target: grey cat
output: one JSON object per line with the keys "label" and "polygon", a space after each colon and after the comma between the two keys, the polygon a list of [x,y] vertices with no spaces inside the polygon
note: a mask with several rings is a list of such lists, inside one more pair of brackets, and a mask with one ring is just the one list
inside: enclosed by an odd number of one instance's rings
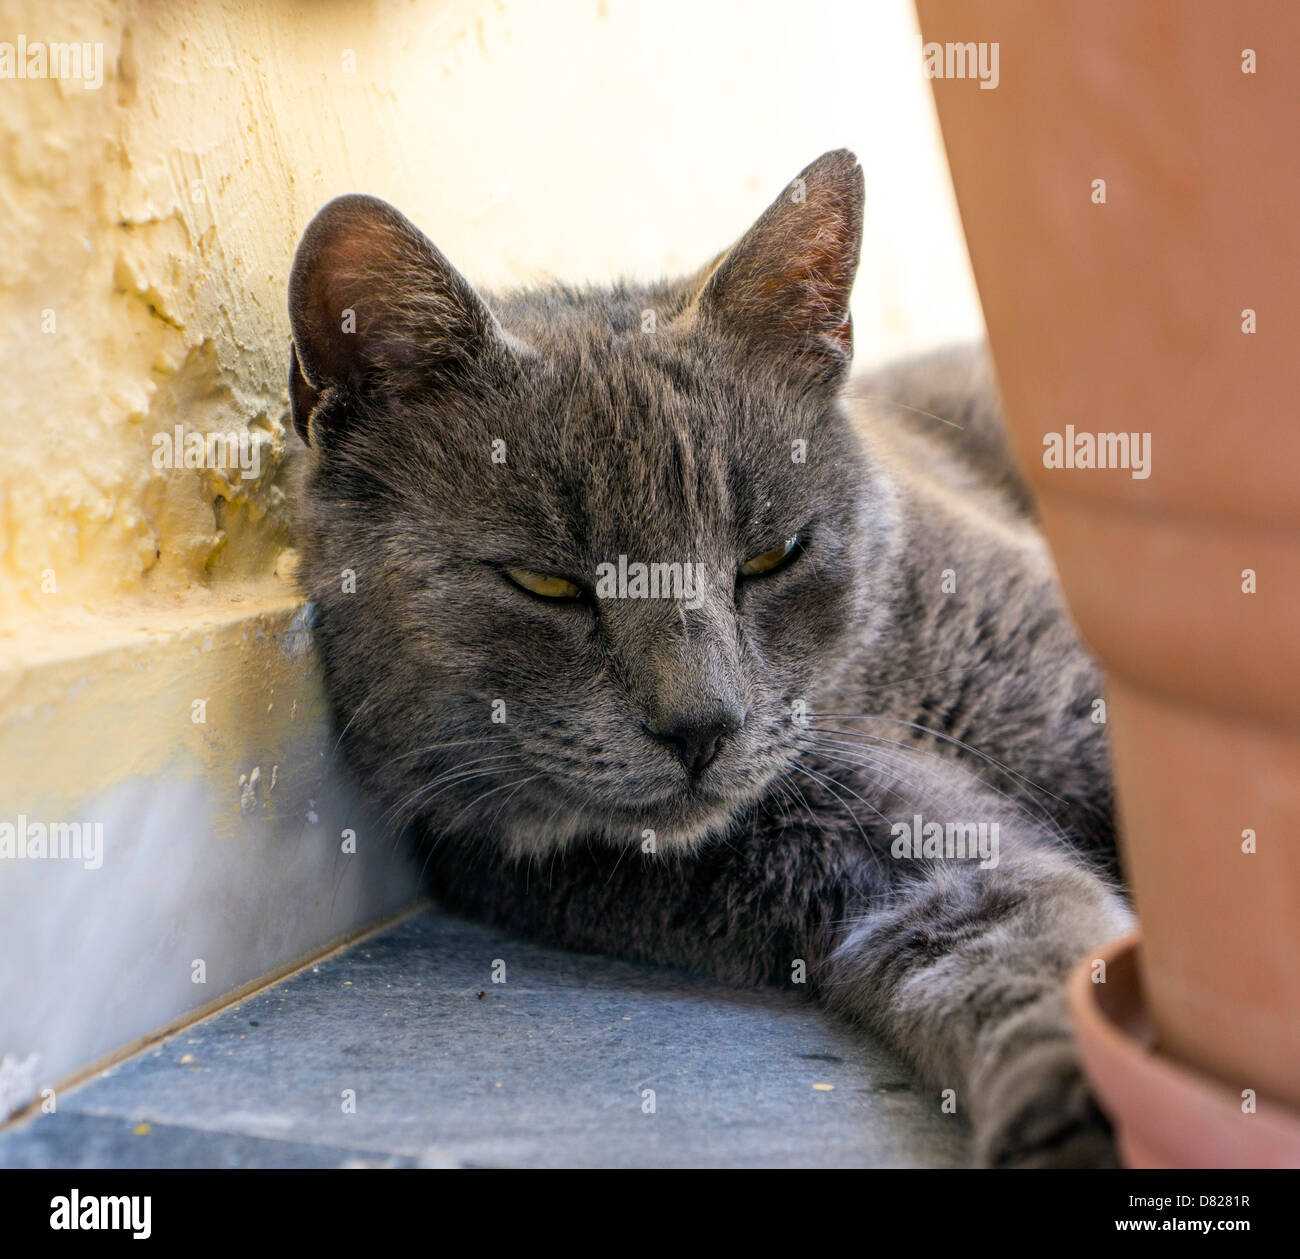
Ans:
{"label": "grey cat", "polygon": [[1098,674],[1072,630],[1027,493],[1006,452],[987,364],[979,351],[948,352],[854,383],[848,299],[859,256],[864,194],[856,158],[837,150],[810,164],[736,245],[693,276],[667,284],[479,296],[409,220],[373,197],[341,197],[317,214],[299,245],[290,280],[292,420],[312,450],[301,515],[302,566],[347,763],[366,791],[421,842],[434,893],[447,907],[562,946],[711,971],[731,982],[796,984],[899,1048],[968,1118],[982,1165],[1099,1165],[1113,1159],[1107,1128],[1083,1084],[1072,1048],[1061,983],[1070,965],[1131,923],[1114,875],[1112,795]]}

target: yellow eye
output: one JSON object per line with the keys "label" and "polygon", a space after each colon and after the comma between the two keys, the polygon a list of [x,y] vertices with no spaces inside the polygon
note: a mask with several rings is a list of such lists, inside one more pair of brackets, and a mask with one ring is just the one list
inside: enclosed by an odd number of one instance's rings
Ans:
{"label": "yellow eye", "polygon": [[543,597],[554,599],[570,599],[578,597],[582,591],[575,583],[558,576],[542,574],[521,568],[507,567],[505,571],[510,580],[527,591]]}
{"label": "yellow eye", "polygon": [[747,577],[760,576],[773,572],[788,560],[797,550],[799,543],[798,537],[791,537],[780,546],[756,556],[741,566],[740,571],[741,575]]}

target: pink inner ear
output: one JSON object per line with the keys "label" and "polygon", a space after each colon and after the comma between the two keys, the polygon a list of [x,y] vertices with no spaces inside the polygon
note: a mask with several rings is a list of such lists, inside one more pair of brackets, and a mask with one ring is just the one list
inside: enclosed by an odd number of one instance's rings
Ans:
{"label": "pink inner ear", "polygon": [[844,320],[828,334],[835,343],[846,353],[850,353],[852,349],[852,322],[851,317],[846,316]]}
{"label": "pink inner ear", "polygon": [[712,274],[700,296],[701,307],[734,330],[797,354],[831,354],[844,361],[851,355],[852,333],[848,305],[860,244],[863,193],[861,172],[850,154],[837,152],[820,158],[796,180],[802,195],[796,199],[789,188],[773,203]]}
{"label": "pink inner ear", "polygon": [[332,335],[342,336],[341,329],[344,310],[351,309],[355,314],[357,338],[365,337],[370,322],[365,316],[367,279],[381,273],[384,260],[395,252],[391,233],[379,224],[364,224],[335,239],[323,254],[320,267],[319,316],[332,324]]}
{"label": "pink inner ear", "polygon": [[[410,247],[389,224],[355,218],[321,244],[309,283],[308,319],[313,331],[313,357],[325,379],[342,380],[369,366],[390,351],[389,338],[382,335],[381,309],[390,295],[383,279],[387,272],[401,273],[404,248]],[[344,311],[353,311],[354,332],[343,331]]]}
{"label": "pink inner ear", "polygon": [[804,206],[805,212],[815,215],[813,231],[804,238],[801,254],[795,260],[801,272],[796,281],[801,291],[800,315],[807,330],[821,332],[846,345],[852,338],[846,314],[853,264],[845,261],[845,236],[851,234],[848,219],[833,200],[827,200],[816,207]]}
{"label": "pink inner ear", "polygon": [[392,269],[400,266],[404,258],[403,242],[393,228],[383,223],[362,221],[357,223],[348,231],[335,238],[323,255],[321,270],[328,278],[331,297],[341,302],[340,311],[350,305],[352,296],[365,291],[367,284]]}
{"label": "pink inner ear", "polygon": [[[852,330],[847,305],[851,281],[851,270],[846,267],[841,243],[824,227],[784,267],[760,279],[750,288],[751,295],[770,307],[770,318],[775,326],[784,326],[792,337],[823,336],[844,352],[851,352]],[[838,215],[829,215],[826,220],[838,227],[842,224]],[[761,320],[761,310],[754,313]]]}

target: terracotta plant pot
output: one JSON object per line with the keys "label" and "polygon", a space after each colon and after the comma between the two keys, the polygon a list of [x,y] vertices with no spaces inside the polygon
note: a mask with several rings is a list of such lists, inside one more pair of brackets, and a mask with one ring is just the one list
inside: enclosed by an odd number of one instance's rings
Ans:
{"label": "terracotta plant pot", "polygon": [[[1071,977],[1068,993],[1082,1059],[1105,1108],[1118,1118],[1118,1147],[1130,1167],[1280,1168],[1300,1166],[1300,1119],[1289,1109],[1260,1102],[1252,1109],[1243,1109],[1243,1099],[1229,1087],[1185,1067],[1154,1049],[1154,1032],[1143,998],[1138,967],[1139,936],[1135,934],[1110,943],[1095,959],[1083,959]],[[1106,963],[1106,983],[1095,982],[1097,961]]]}
{"label": "terracotta plant pot", "polygon": [[[932,82],[1017,457],[1033,484],[1073,615],[1108,672],[1106,698],[1118,779],[1123,858],[1144,932],[1139,967],[1158,1046],[1172,1060],[1276,1106],[1300,1107],[1300,520],[1300,422],[1300,252],[1294,247],[1300,180],[1291,70],[1300,58],[1300,27],[1284,0],[1233,5],[917,0],[926,44],[998,43],[996,88],[955,71]],[[1079,434],[1130,433],[1127,467],[1051,466]],[[1144,1146],[1144,1158],[1203,1164],[1206,1152],[1169,1144]],[[1102,1090],[1115,1108],[1149,1106],[1140,1089]],[[1119,1114],[1121,1126],[1139,1132],[1141,1114]],[[1119,442],[1105,446],[1110,464],[1124,464]]]}

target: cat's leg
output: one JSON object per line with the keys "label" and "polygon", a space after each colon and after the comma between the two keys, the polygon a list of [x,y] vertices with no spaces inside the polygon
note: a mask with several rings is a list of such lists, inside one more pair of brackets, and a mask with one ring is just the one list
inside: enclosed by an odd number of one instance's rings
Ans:
{"label": "cat's leg", "polygon": [[1064,992],[1065,974],[1088,951],[1131,927],[1131,916],[1119,896],[1101,879],[1044,840],[1018,846],[1004,838],[997,867],[982,868],[973,860],[910,861],[889,897],[861,916],[827,961],[823,988],[829,1004],[875,1029],[909,1057],[939,1090],[951,1089],[974,1134],[976,1161],[985,1166],[1106,1166],[1114,1159],[1108,1130],[1082,1079],[1073,1048]]}

